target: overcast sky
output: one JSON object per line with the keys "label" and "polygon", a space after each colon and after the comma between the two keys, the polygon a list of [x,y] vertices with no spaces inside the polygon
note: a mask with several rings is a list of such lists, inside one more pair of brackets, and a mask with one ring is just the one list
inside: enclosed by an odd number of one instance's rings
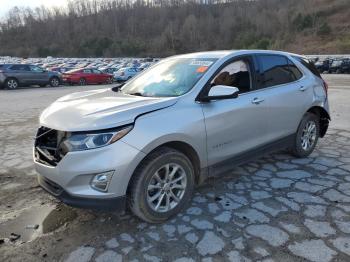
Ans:
{"label": "overcast sky", "polygon": [[62,6],[68,1],[66,0],[0,0],[0,18],[4,18],[3,17],[13,6],[35,7],[43,5],[48,7],[53,6]]}

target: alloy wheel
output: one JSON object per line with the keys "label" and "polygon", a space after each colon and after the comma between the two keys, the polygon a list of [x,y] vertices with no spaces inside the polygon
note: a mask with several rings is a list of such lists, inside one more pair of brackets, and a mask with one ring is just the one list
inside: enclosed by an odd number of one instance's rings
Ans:
{"label": "alloy wheel", "polygon": [[180,202],[185,194],[187,183],[187,177],[185,172],[183,168],[178,164],[172,163],[164,165],[155,172],[151,178],[147,187],[147,202],[149,206],[153,211],[162,213],[167,212],[175,208]]}
{"label": "alloy wheel", "polygon": [[57,87],[59,84],[59,80],[57,78],[53,78],[51,81],[51,85],[54,87]]}
{"label": "alloy wheel", "polygon": [[303,150],[307,151],[311,148],[312,148],[315,142],[316,138],[316,131],[317,133],[316,125],[314,121],[308,121],[305,126],[302,132],[301,139],[301,145],[303,149]]}
{"label": "alloy wheel", "polygon": [[12,79],[11,79],[7,81],[7,85],[9,89],[16,89],[18,86],[18,84],[16,80]]}

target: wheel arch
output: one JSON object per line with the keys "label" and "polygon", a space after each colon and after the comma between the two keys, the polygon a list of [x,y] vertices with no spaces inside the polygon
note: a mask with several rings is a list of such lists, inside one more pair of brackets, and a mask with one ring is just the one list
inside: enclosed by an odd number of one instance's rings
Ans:
{"label": "wheel arch", "polygon": [[140,165],[146,160],[149,155],[158,150],[165,147],[174,149],[182,153],[189,158],[193,166],[195,175],[195,184],[198,184],[197,185],[202,183],[205,177],[201,175],[201,165],[200,158],[198,154],[191,144],[182,141],[169,141],[158,145],[148,152],[144,157],[138,164],[134,170],[129,180],[126,192],[127,196],[129,194],[132,181],[135,174]]}
{"label": "wheel arch", "polygon": [[307,112],[312,113],[318,116],[319,117],[320,125],[320,136],[321,138],[324,137],[327,131],[329,124],[330,119],[331,119],[329,114],[323,107],[319,106],[311,106],[313,107],[309,108]]}
{"label": "wheel arch", "polygon": [[7,80],[8,81],[10,79],[14,79],[19,83],[20,83],[19,79],[17,77],[13,76],[7,76],[4,81],[5,84]]}
{"label": "wheel arch", "polygon": [[55,75],[53,75],[49,77],[49,81],[55,78],[59,80],[61,79],[57,76]]}

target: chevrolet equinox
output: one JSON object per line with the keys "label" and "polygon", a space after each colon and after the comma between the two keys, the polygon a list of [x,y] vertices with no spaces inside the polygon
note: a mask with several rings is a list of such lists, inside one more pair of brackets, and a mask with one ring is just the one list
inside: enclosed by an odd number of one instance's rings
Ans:
{"label": "chevrolet equinox", "polygon": [[207,177],[218,176],[230,172],[233,168],[258,156],[276,150],[287,148],[294,156],[304,158],[313,152],[319,137],[325,136],[330,118],[327,93],[327,86],[314,66],[304,57],[295,54],[273,51],[242,50],[203,52],[176,56],[164,59],[121,86],[116,87],[70,94],[59,99],[49,106],[40,116],[40,126],[35,139],[34,158],[39,184],[50,193],[69,205],[94,209],[116,209],[121,211],[128,207],[136,215],[146,221],[156,223],[163,222],[183,209],[190,200],[195,186],[202,183]]}

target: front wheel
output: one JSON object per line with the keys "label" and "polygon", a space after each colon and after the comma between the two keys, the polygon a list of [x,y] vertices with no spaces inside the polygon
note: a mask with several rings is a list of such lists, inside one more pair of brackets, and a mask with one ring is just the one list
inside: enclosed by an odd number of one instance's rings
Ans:
{"label": "front wheel", "polygon": [[51,87],[58,87],[60,83],[60,80],[56,77],[52,77],[49,82]]}
{"label": "front wheel", "polygon": [[165,221],[179,212],[189,203],[193,193],[194,187],[194,170],[191,161],[183,154],[175,149],[164,147],[150,154],[140,165],[137,169],[130,184],[129,193],[129,206],[133,213],[144,221],[152,223],[160,223]]}
{"label": "front wheel", "polygon": [[306,157],[312,153],[317,143],[319,136],[320,130],[319,119],[317,115],[310,113],[306,113],[300,123],[296,134],[294,144],[292,150],[293,155],[297,157],[302,158]]}

